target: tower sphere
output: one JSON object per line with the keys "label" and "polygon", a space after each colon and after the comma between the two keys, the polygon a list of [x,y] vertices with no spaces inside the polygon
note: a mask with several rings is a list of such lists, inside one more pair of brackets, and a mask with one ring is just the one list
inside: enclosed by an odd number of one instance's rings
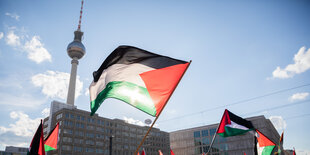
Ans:
{"label": "tower sphere", "polygon": [[81,41],[81,39],[83,34],[84,33],[79,30],[78,30],[73,33],[75,34],[74,41],[69,44],[67,48],[67,53],[72,59],[74,58],[78,59],[82,58],[85,54],[85,48]]}

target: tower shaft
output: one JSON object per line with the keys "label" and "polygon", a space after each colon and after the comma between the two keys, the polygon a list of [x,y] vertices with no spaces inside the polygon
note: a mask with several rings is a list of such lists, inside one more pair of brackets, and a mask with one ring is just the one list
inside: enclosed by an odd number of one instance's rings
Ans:
{"label": "tower shaft", "polygon": [[76,78],[77,74],[77,69],[78,63],[79,63],[77,59],[72,59],[71,64],[72,64],[71,69],[70,79],[68,92],[67,99],[67,104],[74,105],[75,95]]}

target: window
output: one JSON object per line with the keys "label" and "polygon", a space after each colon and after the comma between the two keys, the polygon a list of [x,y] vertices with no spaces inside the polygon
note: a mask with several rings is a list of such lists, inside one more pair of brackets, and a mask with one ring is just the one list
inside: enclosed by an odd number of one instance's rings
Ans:
{"label": "window", "polygon": [[194,141],[195,146],[200,146],[202,144],[200,138],[195,138]]}
{"label": "window", "polygon": [[200,131],[195,131],[194,134],[195,139],[196,138],[200,137]]}
{"label": "window", "polygon": [[73,119],[74,119],[74,114],[70,114],[70,118]]}
{"label": "window", "polygon": [[202,152],[202,151],[201,147],[196,147],[195,150],[195,154],[201,154]]}
{"label": "window", "polygon": [[210,130],[210,136],[213,136],[215,134],[216,130],[217,129],[213,128],[211,129]]}
{"label": "window", "polygon": [[82,152],[83,150],[83,148],[81,147],[74,146],[74,151],[77,152]]}
{"label": "window", "polygon": [[204,146],[203,148],[203,152],[206,152],[204,153],[208,152],[209,148],[209,146]]}
{"label": "window", "polygon": [[94,152],[94,149],[92,148],[86,148],[86,150],[85,148],[86,152]]}
{"label": "window", "polygon": [[65,113],[66,118],[69,118],[69,113]]}
{"label": "window", "polygon": [[94,141],[90,140],[86,140],[86,142],[85,143],[89,145],[94,145]]}
{"label": "window", "polygon": [[92,138],[94,138],[94,134],[92,133],[86,133],[86,136]]}
{"label": "window", "polygon": [[210,139],[208,137],[204,137],[203,139],[202,137],[202,145],[209,145],[210,143]]}
{"label": "window", "polygon": [[94,128],[95,127],[90,125],[88,126],[87,127],[88,130],[93,130]]}
{"label": "window", "polygon": [[81,139],[75,138],[74,141],[76,144],[83,144],[83,139]]}
{"label": "window", "polygon": [[103,153],[103,149],[96,149],[96,153]]}
{"label": "window", "polygon": [[62,118],[62,113],[61,113],[56,116],[56,120],[60,120],[58,119]]}
{"label": "window", "polygon": [[80,120],[81,117],[78,115],[76,117],[77,120]]}
{"label": "window", "polygon": [[204,137],[208,136],[208,130],[204,130],[200,131],[202,132],[202,137]]}
{"label": "window", "polygon": [[62,145],[62,149],[65,150],[70,151],[71,150],[71,146],[66,145]]}
{"label": "window", "polygon": [[67,142],[71,143],[72,142],[72,138],[68,137],[63,137],[63,142]]}
{"label": "window", "polygon": [[64,121],[64,125],[67,126],[68,126],[72,127],[73,125],[74,124],[70,121]]}
{"label": "window", "polygon": [[72,130],[68,129],[64,129],[64,134],[73,134]]}
{"label": "window", "polygon": [[103,146],[103,142],[97,141],[96,140],[96,145],[99,146]]}

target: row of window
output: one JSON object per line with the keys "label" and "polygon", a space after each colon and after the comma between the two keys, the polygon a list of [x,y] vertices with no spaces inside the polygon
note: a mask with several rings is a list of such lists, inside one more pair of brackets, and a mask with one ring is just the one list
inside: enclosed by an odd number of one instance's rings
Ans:
{"label": "row of window", "polygon": [[208,129],[199,131],[194,131],[194,137],[196,138],[201,137],[212,136],[216,133],[216,129],[215,128],[211,128],[213,129],[207,130]]}
{"label": "row of window", "polygon": [[[210,152],[214,153],[218,153],[219,152],[223,153],[228,150],[228,144],[219,144],[217,145],[213,145],[211,149],[210,148]],[[207,153],[210,147],[211,146],[205,146],[201,147],[196,147],[195,150],[195,154],[198,154]]]}
{"label": "row of window", "polygon": [[[90,148],[86,147],[86,148],[75,146],[74,147],[74,152],[85,152],[83,151],[90,153],[96,152],[97,153],[101,153],[108,154],[109,152],[109,150],[108,149],[102,150],[104,149],[98,149]],[[62,145],[62,150],[69,151],[73,150],[72,149],[72,147],[68,145]]]}
{"label": "row of window", "polygon": [[[211,142],[213,137],[204,137],[200,138],[195,138],[194,141],[195,146],[204,145],[209,145]],[[227,142],[226,138],[219,136],[215,138],[214,143],[214,144],[223,143]]]}
{"label": "row of window", "polygon": [[[99,125],[113,127],[113,125],[115,125],[116,128],[120,130],[123,130],[128,131],[142,135],[146,134],[146,130],[139,129],[135,128],[131,128],[125,125],[117,124],[116,123],[114,124],[112,122],[106,122],[102,120],[98,119],[91,118],[84,116],[77,115],[70,113],[66,113],[64,114],[66,118],[73,119],[81,121],[86,121],[86,119],[88,123],[93,123],[93,124],[97,123]],[[78,128],[85,128],[85,125],[87,129],[92,130],[94,129],[94,126],[88,125],[86,125],[83,123],[76,122],[74,125],[74,121],[64,121],[64,123],[65,125],[73,127],[73,125]],[[150,135],[158,137],[163,136],[162,133],[158,132],[150,132]],[[56,116],[57,121],[60,117],[61,119],[63,114],[61,113]],[[97,131],[101,130],[101,128],[99,127],[97,127]]]}

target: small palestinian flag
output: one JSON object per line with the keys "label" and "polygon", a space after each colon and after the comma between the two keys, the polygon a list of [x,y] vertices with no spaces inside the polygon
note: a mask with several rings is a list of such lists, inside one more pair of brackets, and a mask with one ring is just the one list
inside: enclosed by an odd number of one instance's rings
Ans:
{"label": "small palestinian flag", "polygon": [[141,155],[146,155],[144,148],[143,149],[141,153]]}
{"label": "small palestinian flag", "polygon": [[58,149],[57,148],[58,137],[59,129],[59,123],[57,123],[57,125],[55,127],[46,138],[44,143],[44,147],[46,152],[49,151]]}
{"label": "small palestinian flag", "polygon": [[257,144],[256,149],[257,147],[257,152],[256,150],[257,155],[271,155],[272,152],[275,147],[276,144],[269,139],[263,134],[260,131],[256,130],[256,134]]}
{"label": "small palestinian flag", "polygon": [[171,155],[174,155],[174,153],[171,148],[170,151]]}
{"label": "small palestinian flag", "polygon": [[113,98],[121,100],[135,107],[152,116],[158,116],[176,87],[183,75],[189,65],[189,62],[179,60],[149,52],[132,46],[119,46],[107,57],[98,70],[93,73],[94,79],[89,88],[91,105],[91,116],[95,113],[104,100],[108,98]]}
{"label": "small palestinian flag", "polygon": [[27,153],[29,155],[45,155],[44,144],[43,132],[43,128],[42,119],[41,122],[34,136],[30,145],[29,150]]}
{"label": "small palestinian flag", "polygon": [[221,121],[217,132],[220,136],[225,137],[233,136],[243,134],[249,131],[254,129],[254,128],[251,122],[244,119],[232,113],[226,109],[225,110]]}

